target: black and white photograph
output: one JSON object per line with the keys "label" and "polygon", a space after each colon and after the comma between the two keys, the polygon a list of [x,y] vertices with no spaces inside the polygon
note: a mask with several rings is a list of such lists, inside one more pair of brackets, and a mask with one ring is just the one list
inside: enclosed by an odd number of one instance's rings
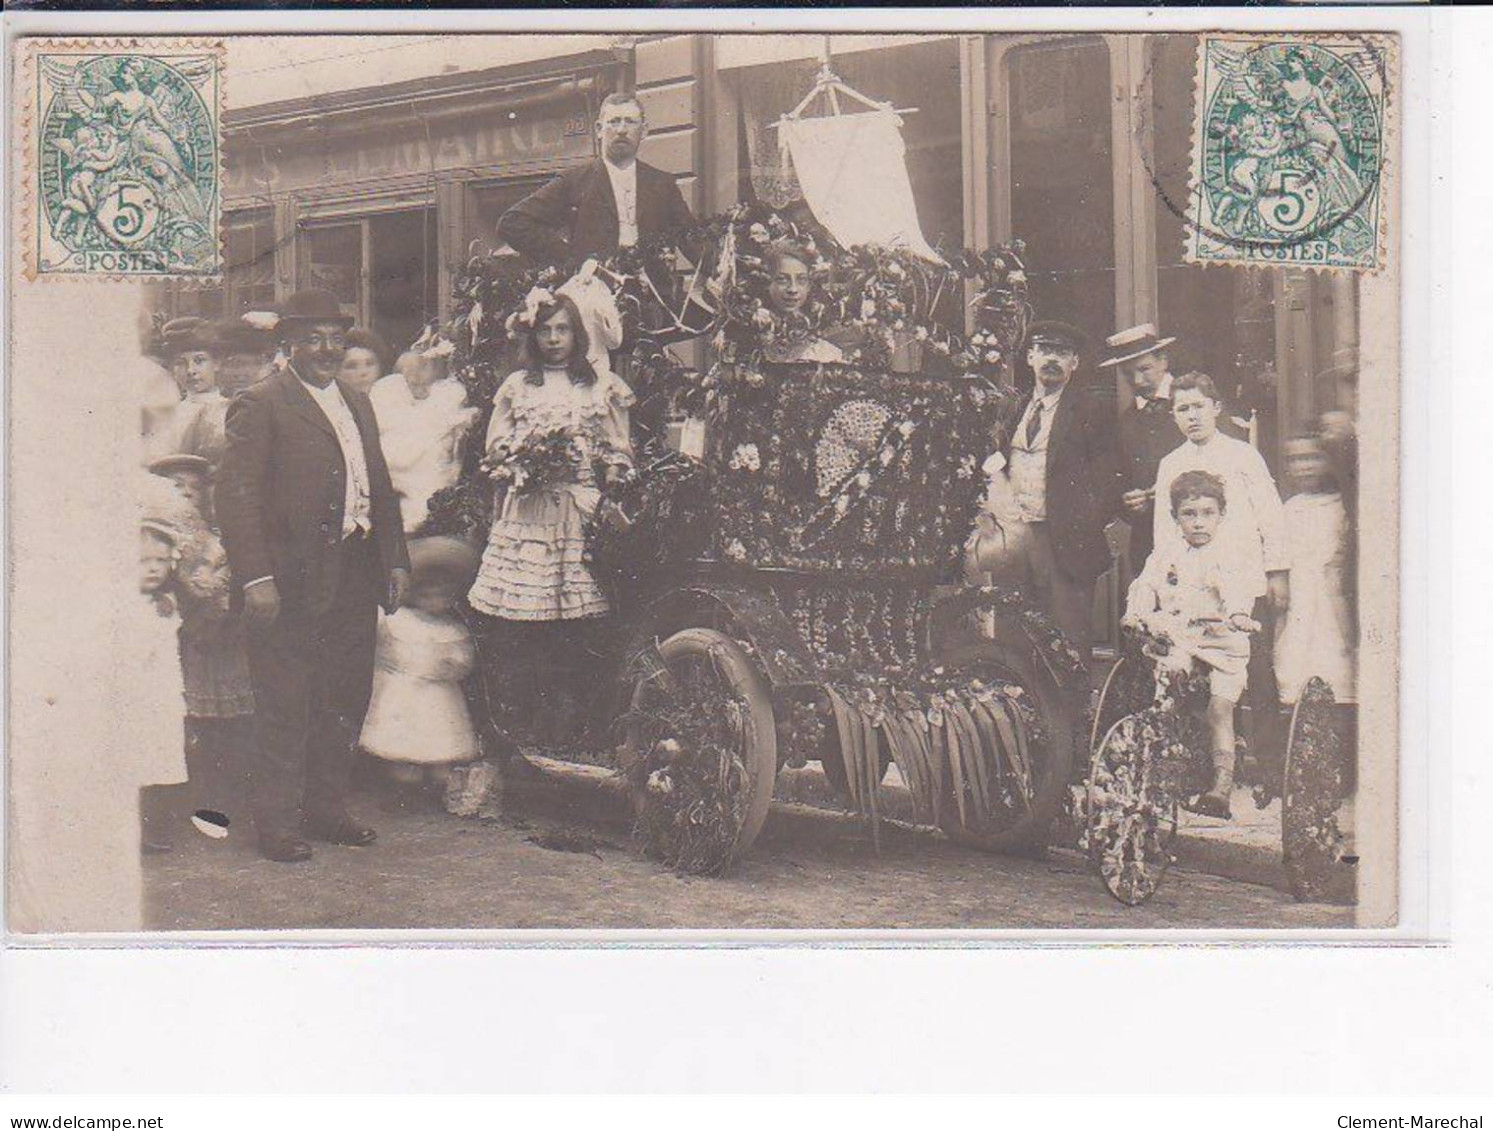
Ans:
{"label": "black and white photograph", "polygon": [[[1399,38],[1393,34],[1253,30],[850,34],[640,33],[18,38],[12,327],[25,325],[32,368],[10,374],[13,426],[7,917],[18,934],[356,931],[924,931],[1391,928],[1398,922]],[[81,389],[48,376],[70,350],[103,359],[109,390]],[[47,537],[58,507],[107,508],[85,546]],[[83,447],[110,461],[104,477],[82,475]]]}

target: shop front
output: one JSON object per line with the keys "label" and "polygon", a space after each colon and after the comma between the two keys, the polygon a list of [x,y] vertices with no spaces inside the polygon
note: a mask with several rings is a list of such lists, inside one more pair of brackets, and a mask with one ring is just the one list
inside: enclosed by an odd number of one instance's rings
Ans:
{"label": "shop front", "polygon": [[505,68],[260,106],[227,115],[225,147],[225,277],[220,289],[179,291],[174,297],[175,312],[220,316],[266,308],[298,288],[319,287],[336,295],[345,312],[399,350],[447,310],[453,282],[472,252],[497,249],[496,221],[504,210],[553,175],[593,156],[591,128],[597,104],[616,83],[615,57],[605,50],[519,68]]}
{"label": "shop front", "polygon": [[1197,368],[1213,376],[1274,467],[1284,438],[1310,427],[1321,412],[1350,403],[1352,375],[1340,364],[1357,343],[1356,281],[1299,271],[1204,267],[1184,262],[1196,36],[1074,35],[934,36],[721,36],[714,39],[709,156],[713,212],[747,196],[781,205],[776,146],[768,126],[807,92],[827,49],[833,70],[859,91],[903,109],[908,168],[924,234],[934,245],[982,247],[1019,239],[1025,244],[1032,301],[1040,316],[1070,319],[1099,343],[1117,329],[1152,321],[1177,340],[1171,360],[1174,373]]}

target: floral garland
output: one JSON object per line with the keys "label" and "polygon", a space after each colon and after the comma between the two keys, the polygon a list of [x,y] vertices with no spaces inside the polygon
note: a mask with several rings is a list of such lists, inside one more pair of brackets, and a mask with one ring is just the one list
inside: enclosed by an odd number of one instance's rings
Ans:
{"label": "floral garland", "polygon": [[[638,454],[635,474],[604,487],[596,520],[587,524],[586,539],[588,562],[600,581],[618,591],[627,584],[642,584],[658,573],[704,554],[708,535],[709,500],[704,466],[652,439]],[[626,594],[614,592],[614,605]]]}
{"label": "floral garland", "polygon": [[1017,621],[1037,652],[1051,669],[1061,689],[1068,694],[1079,695],[1087,692],[1090,678],[1088,667],[1081,655],[1058,626],[1023,590],[992,586],[968,587],[936,605],[935,615],[955,619],[976,617],[984,613],[994,613],[1013,618]]}
{"label": "floral garland", "polygon": [[634,750],[624,772],[642,799],[634,830],[646,854],[681,874],[720,875],[731,865],[746,818],[749,774],[739,751],[743,731],[742,706],[718,676],[683,687],[679,678],[665,666],[655,647],[635,653],[629,664],[629,683],[654,687],[656,694],[641,707],[634,707],[631,722],[643,749]]}
{"label": "floral garland", "polygon": [[992,446],[996,421],[1004,409],[1004,394],[982,382],[832,366],[796,365],[761,366],[754,382],[731,389],[719,403],[731,406],[714,420],[707,462],[712,470],[711,494],[715,509],[713,552],[721,561],[810,571],[918,575],[945,581],[954,575],[984,489],[977,458]]}
{"label": "floral garland", "polygon": [[1347,794],[1346,781],[1348,768],[1341,722],[1342,713],[1327,682],[1315,677],[1304,685],[1296,708],[1286,788],[1287,803],[1283,808],[1283,860],[1293,895],[1301,901],[1345,896],[1352,900],[1352,870],[1343,864],[1347,840],[1338,823],[1338,813]]}

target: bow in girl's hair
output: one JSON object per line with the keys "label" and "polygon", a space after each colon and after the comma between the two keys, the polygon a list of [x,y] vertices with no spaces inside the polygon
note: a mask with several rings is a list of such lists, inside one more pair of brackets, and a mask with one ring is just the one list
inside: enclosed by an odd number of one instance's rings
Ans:
{"label": "bow in girl's hair", "polygon": [[519,337],[518,327],[532,329],[541,306],[554,304],[557,300],[553,291],[546,287],[535,286],[525,296],[523,308],[510,315],[505,325],[509,338]]}

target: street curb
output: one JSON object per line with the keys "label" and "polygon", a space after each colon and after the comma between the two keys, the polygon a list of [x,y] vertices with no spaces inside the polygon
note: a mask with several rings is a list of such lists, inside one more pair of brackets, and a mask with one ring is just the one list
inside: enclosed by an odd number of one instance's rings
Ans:
{"label": "street curb", "polygon": [[1235,843],[1179,831],[1174,844],[1175,867],[1237,881],[1271,887],[1289,895],[1290,891],[1281,855],[1257,845]]}

